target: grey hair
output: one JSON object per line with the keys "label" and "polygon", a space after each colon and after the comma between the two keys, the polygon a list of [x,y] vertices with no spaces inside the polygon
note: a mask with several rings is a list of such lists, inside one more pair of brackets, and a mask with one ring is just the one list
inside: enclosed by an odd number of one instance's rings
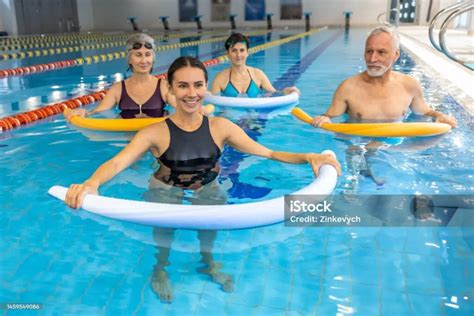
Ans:
{"label": "grey hair", "polygon": [[400,49],[400,37],[398,31],[391,26],[391,25],[387,23],[378,26],[371,30],[368,34],[367,38],[368,40],[371,36],[376,35],[381,33],[385,33],[390,35],[394,46],[396,50]]}
{"label": "grey hair", "polygon": [[135,43],[139,43],[143,44],[148,43],[152,45],[153,58],[155,58],[155,54],[156,48],[154,41],[154,39],[150,36],[146,34],[142,33],[141,33],[130,35],[126,42],[126,47],[127,59],[127,63],[133,50],[133,46]]}

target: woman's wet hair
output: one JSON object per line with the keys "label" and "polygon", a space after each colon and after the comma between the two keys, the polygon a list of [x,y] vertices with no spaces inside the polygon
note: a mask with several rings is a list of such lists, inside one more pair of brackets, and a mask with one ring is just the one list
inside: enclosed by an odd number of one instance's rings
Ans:
{"label": "woman's wet hair", "polygon": [[140,34],[134,34],[129,37],[126,42],[126,44],[127,62],[129,66],[129,70],[133,68],[132,67],[129,62],[130,57],[133,51],[133,50],[140,49],[144,45],[147,49],[151,49],[153,56],[153,60],[155,60],[155,55],[156,47],[154,41],[154,39],[148,35],[143,33],[138,33]]}
{"label": "woman's wet hair", "polygon": [[179,57],[173,61],[168,70],[167,77],[169,83],[171,86],[173,79],[174,75],[177,70],[187,67],[198,68],[202,70],[204,74],[206,83],[208,82],[208,75],[206,67],[204,65],[199,59],[192,56],[181,56],[183,57]]}
{"label": "woman's wet hair", "polygon": [[247,49],[249,49],[250,45],[250,43],[248,37],[240,33],[233,33],[225,42],[225,49],[228,50],[236,44],[239,43],[243,43],[245,44]]}

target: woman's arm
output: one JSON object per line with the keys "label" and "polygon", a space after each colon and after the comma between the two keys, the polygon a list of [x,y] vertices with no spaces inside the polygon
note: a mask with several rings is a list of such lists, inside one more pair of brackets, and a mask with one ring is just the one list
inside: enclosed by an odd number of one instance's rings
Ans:
{"label": "woman's arm", "polygon": [[176,108],[176,99],[174,95],[170,93],[169,88],[169,84],[167,80],[163,79],[161,79],[160,82],[160,92],[162,96],[163,101],[167,104],[174,108]]}
{"label": "woman's arm", "polygon": [[211,91],[212,94],[215,95],[219,95],[224,88],[223,89],[225,78],[224,80],[225,76],[223,75],[225,71],[226,70],[219,72],[216,76],[212,84]]}
{"label": "woman's arm", "polygon": [[310,163],[316,176],[319,174],[319,168],[324,164],[330,164],[336,168],[338,175],[342,174],[341,173],[340,163],[330,154],[301,153],[281,152],[275,152],[256,142],[249,137],[240,127],[226,119],[218,118],[221,120],[218,125],[218,129],[223,132],[224,138],[223,136],[224,143],[228,143],[229,145],[242,152],[267,158],[287,163],[298,164]]}
{"label": "woman's arm", "polygon": [[273,93],[277,91],[273,86],[270,81],[269,79],[263,71],[259,69],[253,67],[255,76],[256,76],[257,82],[260,82],[260,88],[268,92],[269,92]]}
{"label": "woman's arm", "polygon": [[152,136],[157,134],[149,131],[154,129],[147,128],[138,132],[132,140],[122,151],[99,167],[93,174],[93,175],[82,184],[72,184],[66,194],[65,203],[73,208],[77,208],[81,206],[84,198],[86,194],[97,194],[99,186],[108,181],[135,161],[148,149],[153,145],[152,140]]}
{"label": "woman's arm", "polygon": [[120,100],[121,88],[121,81],[113,85],[106,93],[105,97],[99,104],[96,108],[90,111],[87,111],[83,108],[71,110],[64,113],[65,118],[69,122],[72,116],[79,116],[83,117],[104,111],[112,109]]}
{"label": "woman's arm", "polygon": [[[277,91],[271,83],[269,79],[264,72],[259,69],[254,68],[255,72],[261,83],[261,88],[268,92],[274,93],[277,92]],[[289,87],[285,87],[282,91],[284,95],[289,94],[293,92],[295,92],[301,95],[301,93],[297,87],[293,86]]]}
{"label": "woman's arm", "polygon": [[339,176],[342,174],[341,167],[339,163],[332,154],[301,153],[279,152],[272,152],[271,159],[288,163],[299,164],[309,163],[311,166],[315,175],[319,177],[319,170],[322,165],[327,164],[332,165],[336,170]]}

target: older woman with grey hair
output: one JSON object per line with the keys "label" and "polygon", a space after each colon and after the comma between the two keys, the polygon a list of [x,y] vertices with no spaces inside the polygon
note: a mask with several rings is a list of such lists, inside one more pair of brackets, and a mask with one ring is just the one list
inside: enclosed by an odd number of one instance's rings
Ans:
{"label": "older woman with grey hair", "polygon": [[108,91],[106,95],[96,108],[88,112],[84,109],[77,109],[64,114],[68,122],[72,116],[76,115],[84,117],[96,113],[112,109],[117,103],[122,118],[156,117],[160,117],[164,116],[164,108],[167,103],[174,107],[175,103],[174,96],[169,94],[168,84],[166,80],[159,79],[151,74],[155,58],[155,51],[156,49],[153,38],[145,34],[132,34],[126,42],[127,62],[132,73],[130,77],[120,82],[115,83]]}

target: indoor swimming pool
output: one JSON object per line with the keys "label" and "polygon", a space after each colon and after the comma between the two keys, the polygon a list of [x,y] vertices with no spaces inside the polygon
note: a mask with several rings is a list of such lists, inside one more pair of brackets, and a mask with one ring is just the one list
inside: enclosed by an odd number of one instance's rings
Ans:
{"label": "indoor swimming pool", "polygon": [[[2,186],[0,193],[0,249],[0,302],[42,304],[42,314],[170,315],[275,315],[472,315],[474,311],[474,229],[470,227],[374,227],[368,228],[286,227],[283,223],[250,229],[218,231],[213,248],[214,259],[222,265],[221,271],[233,278],[234,292],[226,293],[206,275],[198,271],[202,266],[197,232],[190,230],[177,230],[172,246],[167,270],[174,292],[174,301],[169,304],[162,303],[152,290],[151,281],[158,250],[150,227],[113,220],[70,209],[46,193],[51,186],[83,182],[97,167],[124,147],[131,134],[85,131],[68,124],[62,115],[57,115],[0,134],[0,170]],[[364,137],[343,137],[304,124],[293,117],[287,109],[268,111],[217,109],[215,114],[227,117],[241,127],[253,138],[274,151],[319,152],[328,149],[335,151],[344,171],[333,194],[423,194],[472,195],[474,187],[474,134],[471,115],[411,56],[403,52],[394,68],[416,78],[423,86],[427,102],[436,109],[456,117],[459,127],[442,136],[406,139],[395,145],[388,145],[366,157],[372,173],[383,182],[378,184],[365,173],[358,149],[372,140]],[[295,84],[302,92],[299,107],[312,115],[324,113],[336,88],[344,79],[365,70],[363,54],[367,29],[349,29],[329,28],[249,56],[248,65],[263,69],[277,89]],[[0,118],[104,89],[127,76],[125,58],[28,75],[0,79]],[[294,192],[311,182],[313,175],[310,165],[290,165],[246,155],[226,147],[221,160],[222,170],[217,180],[229,204],[266,200]],[[101,195],[137,200],[150,199],[149,180],[157,166],[154,157],[149,153],[100,188]],[[207,60],[224,54],[223,41],[158,51],[153,73],[163,73],[177,56],[191,55]],[[120,47],[17,60],[0,60],[0,70],[124,50]],[[294,28],[251,37],[251,45],[255,46],[303,32]],[[229,35],[224,33],[171,40],[164,44]],[[223,63],[208,68],[210,80],[229,64]],[[427,119],[411,115],[409,121],[422,121]]]}

